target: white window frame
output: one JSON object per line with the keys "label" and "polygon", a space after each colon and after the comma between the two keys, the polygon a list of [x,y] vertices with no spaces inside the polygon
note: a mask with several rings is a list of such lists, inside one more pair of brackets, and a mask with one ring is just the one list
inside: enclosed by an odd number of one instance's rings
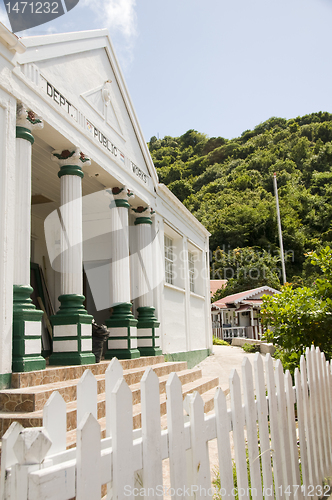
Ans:
{"label": "white window frame", "polygon": [[165,282],[172,285],[174,284],[174,247],[172,238],[171,238],[165,234],[164,237],[164,245],[165,267]]}
{"label": "white window frame", "polygon": [[194,293],[195,291],[195,256],[193,252],[188,251],[188,260],[189,278],[190,292]]}

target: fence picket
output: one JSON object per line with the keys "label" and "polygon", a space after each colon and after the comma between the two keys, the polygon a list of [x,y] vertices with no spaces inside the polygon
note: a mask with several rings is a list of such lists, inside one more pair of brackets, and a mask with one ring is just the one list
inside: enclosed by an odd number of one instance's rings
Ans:
{"label": "fence picket", "polygon": [[59,392],[55,390],[46,403],[43,409],[43,426],[47,431],[52,442],[52,446],[48,452],[47,456],[59,453],[66,450],[66,439],[67,423],[66,404]]}
{"label": "fence picket", "polygon": [[174,500],[186,499],[188,496],[180,494],[183,487],[188,485],[187,480],[186,454],[185,447],[184,424],[183,406],[182,385],[178,375],[174,372],[169,377],[166,384],[167,407],[168,440],[169,446],[170,484],[175,491]]}
{"label": "fence picket", "polygon": [[17,422],[13,422],[5,433],[2,438],[1,459],[1,473],[0,496],[0,500],[5,500],[5,498],[10,497],[10,490],[9,492],[10,485],[6,480],[7,472],[6,474],[6,469],[12,466],[17,463],[16,455],[14,452],[14,445],[20,433],[23,429],[23,426]]}
{"label": "fence picket", "polygon": [[234,485],[233,481],[232,462],[230,440],[230,428],[225,395],[221,388],[217,388],[214,400],[214,404],[216,417],[216,427],[218,451],[220,482],[221,487],[225,492],[224,498],[225,497],[233,499],[235,498],[233,490]]}
{"label": "fence picket", "polygon": [[319,347],[318,347],[313,351],[314,355],[316,368],[317,377],[316,386],[320,388],[317,392],[317,399],[319,407],[319,413],[320,417],[319,424],[320,429],[321,441],[323,460],[323,475],[322,479],[329,474],[328,465],[328,460],[327,441],[325,437],[327,432],[327,428],[325,416],[325,406],[323,400],[324,399],[323,386],[322,372],[321,359]]}
{"label": "fence picket", "polygon": [[76,500],[100,500],[101,496],[101,486],[100,461],[101,463],[100,425],[94,416],[90,413],[85,416],[77,430],[77,449],[76,472]]}
{"label": "fence picket", "polygon": [[145,372],[141,380],[141,397],[142,419],[143,458],[143,487],[147,492],[151,487],[151,493],[145,497],[152,500],[158,499],[158,488],[162,487],[163,483],[161,455],[161,436],[160,413],[159,378],[150,366]]}
{"label": "fence picket", "polygon": [[[134,499],[138,496],[156,500],[164,493],[162,473],[162,460],[169,458],[171,475],[171,495],[174,500],[187,499],[211,499],[213,494],[210,479],[208,441],[217,438],[222,498],[235,499],[231,450],[230,431],[233,436],[239,500],[249,500],[248,476],[250,471],[251,496],[261,500],[273,497],[273,478],[275,497],[279,500],[293,497],[297,500],[317,498],[327,490],[320,488],[332,465],[332,366],[318,348],[306,349],[306,358],[301,357],[300,370],[295,370],[295,388],[288,371],[284,374],[279,360],[274,370],[271,356],[267,354],[265,369],[267,392],[265,387],[263,361],[258,353],[254,358],[255,392],[251,364],[246,358],[242,364],[244,405],[242,405],[241,386],[238,373],[233,370],[230,377],[230,409],[227,409],[226,396],[220,388],[215,393],[215,415],[205,416],[203,400],[198,393],[188,395],[185,406],[183,400],[180,380],[174,372],[166,383],[168,429],[161,432],[160,411],[159,379],[151,368],[145,372],[141,385],[142,429],[133,431],[132,392],[124,380],[122,367],[117,360],[113,360],[106,374],[106,392],[109,436],[101,440],[100,427],[97,421],[97,383],[91,372],[86,371],[77,387],[77,449],[66,450],[66,429],[65,404],[59,393],[54,393],[43,409],[44,428],[24,430],[18,423],[13,424],[3,436],[0,493],[0,500],[51,498],[55,500],[67,500],[75,497],[79,500],[100,500],[102,484],[108,483],[108,500]],[[300,447],[298,452],[295,413],[295,395],[298,421],[297,425]],[[300,480],[299,455],[301,459],[303,491],[299,488]],[[143,478],[134,479],[139,470]],[[184,417],[184,405],[190,416]],[[261,468],[263,477],[263,489],[261,482]],[[52,438],[54,446],[50,452]]]}
{"label": "fence picket", "polygon": [[194,495],[195,500],[204,499],[212,499],[212,492],[210,474],[210,469],[208,447],[208,442],[206,436],[206,426],[204,416],[204,403],[199,393],[195,391],[189,401],[191,433],[192,467],[192,473],[193,481],[191,491]]}
{"label": "fence picket", "polygon": [[238,494],[240,500],[245,499],[249,500],[248,481],[247,467],[244,430],[244,415],[242,406],[240,378],[236,370],[232,369],[230,377],[230,384],[231,406],[233,429],[233,434],[235,457],[237,477],[237,483],[239,492],[244,493],[243,495]]}
{"label": "fence picket", "polygon": [[[298,421],[298,425],[300,448],[301,469],[302,475],[302,483],[306,485],[310,484],[309,476],[308,461],[308,451],[305,433],[305,413],[303,393],[301,383],[301,375],[297,367],[294,374],[296,391],[297,417]],[[303,496],[306,497],[305,493]]]}
{"label": "fence picket", "polygon": [[303,400],[304,418],[304,422],[306,438],[307,449],[308,465],[308,481],[310,481],[305,484],[303,480],[304,487],[304,496],[307,497],[307,493],[306,488],[309,484],[316,484],[316,471],[315,462],[316,448],[317,444],[313,438],[312,432],[313,430],[313,423],[311,417],[312,410],[311,409],[311,402],[309,394],[309,386],[308,382],[309,376],[307,366],[306,358],[302,354],[300,361],[300,372],[302,391]]}
{"label": "fence picket", "polygon": [[268,419],[268,409],[266,395],[266,390],[264,380],[264,375],[263,362],[260,353],[255,353],[254,366],[255,382],[258,420],[260,443],[260,455],[262,466],[263,480],[264,492],[273,492],[273,484],[271,462],[270,440],[269,436]]}
{"label": "fence picket", "polygon": [[328,396],[327,381],[326,366],[326,362],[324,353],[319,352],[320,363],[320,376],[322,392],[321,398],[323,409],[325,430],[324,435],[324,444],[326,455],[326,477],[330,473],[331,463],[331,452],[329,444],[330,434],[330,422],[328,409],[329,405],[327,400]]}
{"label": "fence picket", "polygon": [[261,476],[259,454],[257,428],[257,417],[255,400],[253,383],[252,368],[248,358],[244,358],[242,365],[242,375],[244,395],[244,400],[245,418],[247,434],[248,448],[248,452],[250,469],[251,489],[254,489],[255,493],[255,498],[258,500],[262,500]]}
{"label": "fence picket", "polygon": [[283,480],[282,459],[280,446],[278,421],[277,404],[276,391],[274,373],[273,362],[270,354],[267,354],[265,359],[268,394],[269,402],[269,415],[271,438],[273,466],[273,472],[276,496],[278,500],[282,498],[281,491],[284,484]]}
{"label": "fence picket", "polygon": [[97,420],[97,382],[94,376],[90,370],[86,370],[77,385],[77,428],[78,428],[86,413],[91,413]]}
{"label": "fence picket", "polygon": [[133,452],[133,421],[132,398],[132,394],[131,390],[123,378],[118,380],[111,394],[111,426],[113,459],[113,487],[112,496],[113,500],[121,500],[125,497],[131,500],[135,499],[133,491],[134,487]]}
{"label": "fence picket", "polygon": [[306,352],[307,368],[309,387],[309,396],[310,418],[310,422],[309,433],[313,432],[312,436],[316,436],[313,440],[313,451],[314,453],[313,462],[315,470],[315,480],[313,485],[319,484],[321,475],[323,475],[322,464],[321,443],[319,438],[320,436],[320,431],[318,423],[318,419],[317,410],[318,412],[316,394],[314,365],[312,357],[312,351],[307,347]]}
{"label": "fence picket", "polygon": [[123,368],[121,364],[117,358],[113,358],[109,364],[105,373],[105,393],[106,401],[105,405],[106,421],[106,437],[111,437],[111,410],[110,406],[111,398],[111,393],[115,386],[118,380],[123,377]]}
{"label": "fence picket", "polygon": [[299,464],[299,457],[297,445],[297,440],[295,424],[295,416],[294,405],[295,403],[294,392],[292,384],[292,378],[288,369],[285,375],[285,386],[286,398],[288,426],[288,433],[286,437],[288,437],[290,448],[290,455],[291,459],[290,463],[291,475],[291,482],[289,483],[295,500],[302,500],[303,496],[302,496],[300,475]]}
{"label": "fence picket", "polygon": [[[287,487],[293,484],[291,474],[291,461],[290,446],[287,425],[288,420],[287,413],[284,378],[284,374],[281,362],[277,359],[275,370],[275,377],[277,393],[277,401],[279,425],[279,437],[281,444],[281,450],[283,470],[283,488]],[[292,488],[290,486],[289,500],[292,500],[293,496]]]}
{"label": "fence picket", "polygon": [[329,362],[325,360],[325,356],[324,354],[325,366],[325,371],[326,389],[326,393],[327,415],[328,428],[329,432],[328,438],[329,458],[329,468],[331,468],[332,466],[332,423],[331,419],[332,415],[331,389],[331,379],[329,369]]}

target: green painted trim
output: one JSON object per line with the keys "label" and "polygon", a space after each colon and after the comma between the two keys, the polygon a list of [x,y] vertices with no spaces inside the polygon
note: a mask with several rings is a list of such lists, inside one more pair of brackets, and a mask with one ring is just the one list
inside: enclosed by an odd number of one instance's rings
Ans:
{"label": "green painted trim", "polygon": [[[73,294],[67,294],[65,295],[60,295],[58,298],[61,304],[59,310],[55,315],[51,317],[51,322],[54,324],[60,325],[63,324],[88,323],[92,323],[93,316],[89,315],[83,305],[85,298],[83,295]],[[77,316],[81,317],[82,316],[85,321],[77,321]],[[61,318],[65,318],[65,322],[57,321]],[[57,320],[54,323],[53,320]]]}
{"label": "green painted trim", "polygon": [[105,322],[107,327],[111,328],[114,327],[136,327],[138,321],[134,317],[131,311],[132,305],[129,301],[128,303],[119,304],[113,307],[112,316]]}
{"label": "green painted trim", "polygon": [[13,285],[13,311],[14,317],[18,318],[23,315],[25,316],[25,319],[35,320],[38,321],[43,316],[43,311],[37,310],[30,297],[31,293],[33,292],[33,288],[28,285]]}
{"label": "green painted trim", "polygon": [[18,126],[16,126],[16,138],[18,138],[23,139],[29,141],[32,145],[34,142],[34,137],[29,129],[24,127]]}
{"label": "green painted trim", "polygon": [[151,218],[147,217],[138,217],[140,218],[136,218],[134,222],[134,225],[144,224],[148,224],[152,225],[152,222]]}
{"label": "green painted trim", "polygon": [[121,208],[130,208],[130,205],[127,200],[123,199],[114,199],[109,206],[111,208],[116,208],[114,207]]}
{"label": "green painted trim", "polygon": [[4,374],[0,374],[0,390],[10,388],[11,386],[11,382],[12,374],[10,373],[6,373]]}
{"label": "green painted trim", "polygon": [[159,336],[156,336],[152,334],[153,335],[147,336],[138,336],[137,338],[138,340],[143,339],[151,339],[151,340],[159,338]]}
{"label": "green painted trim", "polygon": [[[136,336],[124,335],[126,336],[111,336],[107,337],[107,341],[110,340],[125,340],[129,339],[131,340],[139,338]],[[141,336],[140,338],[142,338]]]}
{"label": "green painted trim", "polygon": [[162,354],[162,349],[158,347],[138,347],[138,349],[140,353],[141,356],[158,356]]}
{"label": "green painted trim", "polygon": [[195,366],[211,354],[210,349],[204,349],[202,350],[198,350],[186,352],[164,354],[165,361],[177,362],[178,361],[187,361],[188,367],[189,369]]}
{"label": "green painted trim", "polygon": [[106,351],[105,355],[105,359],[113,359],[111,358],[116,357],[119,359],[133,359],[138,358],[140,357],[140,353],[138,349],[134,348],[130,349],[110,349]]}
{"label": "green painted trim", "polygon": [[18,358],[13,358],[12,364],[12,368],[13,372],[27,372],[39,370],[42,370],[46,368],[46,363],[45,359],[41,356],[37,355],[28,355]]}
{"label": "green painted trim", "polygon": [[78,176],[82,178],[84,177],[84,174],[80,166],[78,165],[65,165],[61,167],[59,172],[58,173],[58,177],[60,178],[64,175],[74,175]]}
{"label": "green painted trim", "polygon": [[49,359],[49,365],[56,366],[78,365],[91,364],[95,364],[96,360],[95,359],[95,355],[90,352],[58,352],[52,354]]}

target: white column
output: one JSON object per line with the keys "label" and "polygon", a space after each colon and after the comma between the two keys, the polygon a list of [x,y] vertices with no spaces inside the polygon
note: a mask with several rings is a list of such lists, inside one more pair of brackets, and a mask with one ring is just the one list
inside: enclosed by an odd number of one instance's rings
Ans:
{"label": "white column", "polygon": [[30,296],[33,290],[30,285],[30,256],[31,234],[31,165],[32,145],[35,141],[31,131],[44,127],[41,119],[32,111],[20,102],[17,107],[16,138],[15,185],[15,232],[14,247],[13,304],[13,371],[28,371],[41,369],[45,368],[45,361],[41,354],[41,320],[43,312],[36,309],[31,300]]}
{"label": "white column", "polygon": [[15,232],[14,228],[15,210],[15,147],[16,103],[15,99],[0,89],[0,148],[1,152],[0,161],[0,239],[1,243],[0,248],[0,390],[10,386],[12,367],[12,332],[13,310],[13,283],[14,255],[14,242]]}
{"label": "white column", "polygon": [[87,166],[91,165],[91,161],[78,149],[53,151],[51,157],[60,167],[58,174],[60,179],[61,199],[60,213],[61,231],[61,255],[60,259],[61,277],[61,294],[59,298],[61,305],[56,315],[51,318],[53,329],[53,353],[48,361],[53,365],[88,364],[95,362],[95,357],[92,353],[92,316],[88,314],[83,305],[84,300],[83,291],[82,210],[82,179],[84,175],[82,168],[83,164]]}
{"label": "white column", "polygon": [[136,358],[140,356],[137,346],[137,321],[134,317],[131,310],[132,306],[131,302],[129,247],[129,221],[128,210],[130,207],[128,198],[134,194],[124,186],[122,187],[114,187],[111,192],[112,196],[110,205],[111,215],[111,261],[110,284],[110,295],[112,307],[112,313],[110,319],[106,320],[106,324],[109,328],[110,334],[108,341],[108,349],[104,356],[107,358],[111,358],[115,356],[122,359],[129,358]]}
{"label": "white column", "polygon": [[159,328],[160,324],[155,316],[155,309],[153,306],[153,286],[154,282],[153,275],[154,271],[153,266],[152,243],[152,216],[155,212],[149,207],[138,206],[132,209],[136,217],[135,223],[136,229],[135,233],[137,241],[137,264],[133,271],[136,275],[138,302],[138,321],[137,325],[138,347],[141,354],[145,356],[156,355],[161,355]]}
{"label": "white column", "polygon": [[121,192],[117,193],[117,189],[115,189],[114,199],[111,204],[111,229],[112,233],[111,244],[111,278],[110,282],[111,290],[110,294],[112,307],[124,303],[129,303],[131,298],[130,295],[130,277],[129,254],[129,220],[128,211],[129,207],[128,198],[128,190],[124,187]]}

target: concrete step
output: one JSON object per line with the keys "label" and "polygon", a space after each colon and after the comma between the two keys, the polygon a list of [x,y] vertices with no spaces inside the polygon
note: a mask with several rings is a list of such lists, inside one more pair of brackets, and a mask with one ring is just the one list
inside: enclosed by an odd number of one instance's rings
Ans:
{"label": "concrete step", "polygon": [[[76,400],[76,386],[80,379],[71,379],[32,387],[27,387],[5,390],[0,391],[0,410],[1,408],[0,419],[2,414],[8,412],[12,413],[33,412],[42,409],[49,398],[54,391],[58,391],[66,403]],[[186,362],[174,362],[168,363],[162,362],[149,365],[145,365],[124,370],[124,377],[128,385],[139,383],[147,367],[150,366],[160,378],[172,372],[184,370],[187,368]],[[104,373],[95,375],[97,382],[97,390],[99,394],[105,392],[105,369]],[[109,362],[104,366],[107,368]]]}
{"label": "concrete step", "polygon": [[[99,363],[76,366],[47,366],[46,369],[32,372],[27,372],[13,373],[11,384],[12,388],[18,388],[31,387],[50,384],[51,383],[66,381],[73,379],[79,379],[87,368],[96,376],[105,373],[110,360],[103,360]],[[164,362],[164,355],[156,356],[142,357],[134,359],[120,360],[120,362],[124,370],[134,369]]]}

